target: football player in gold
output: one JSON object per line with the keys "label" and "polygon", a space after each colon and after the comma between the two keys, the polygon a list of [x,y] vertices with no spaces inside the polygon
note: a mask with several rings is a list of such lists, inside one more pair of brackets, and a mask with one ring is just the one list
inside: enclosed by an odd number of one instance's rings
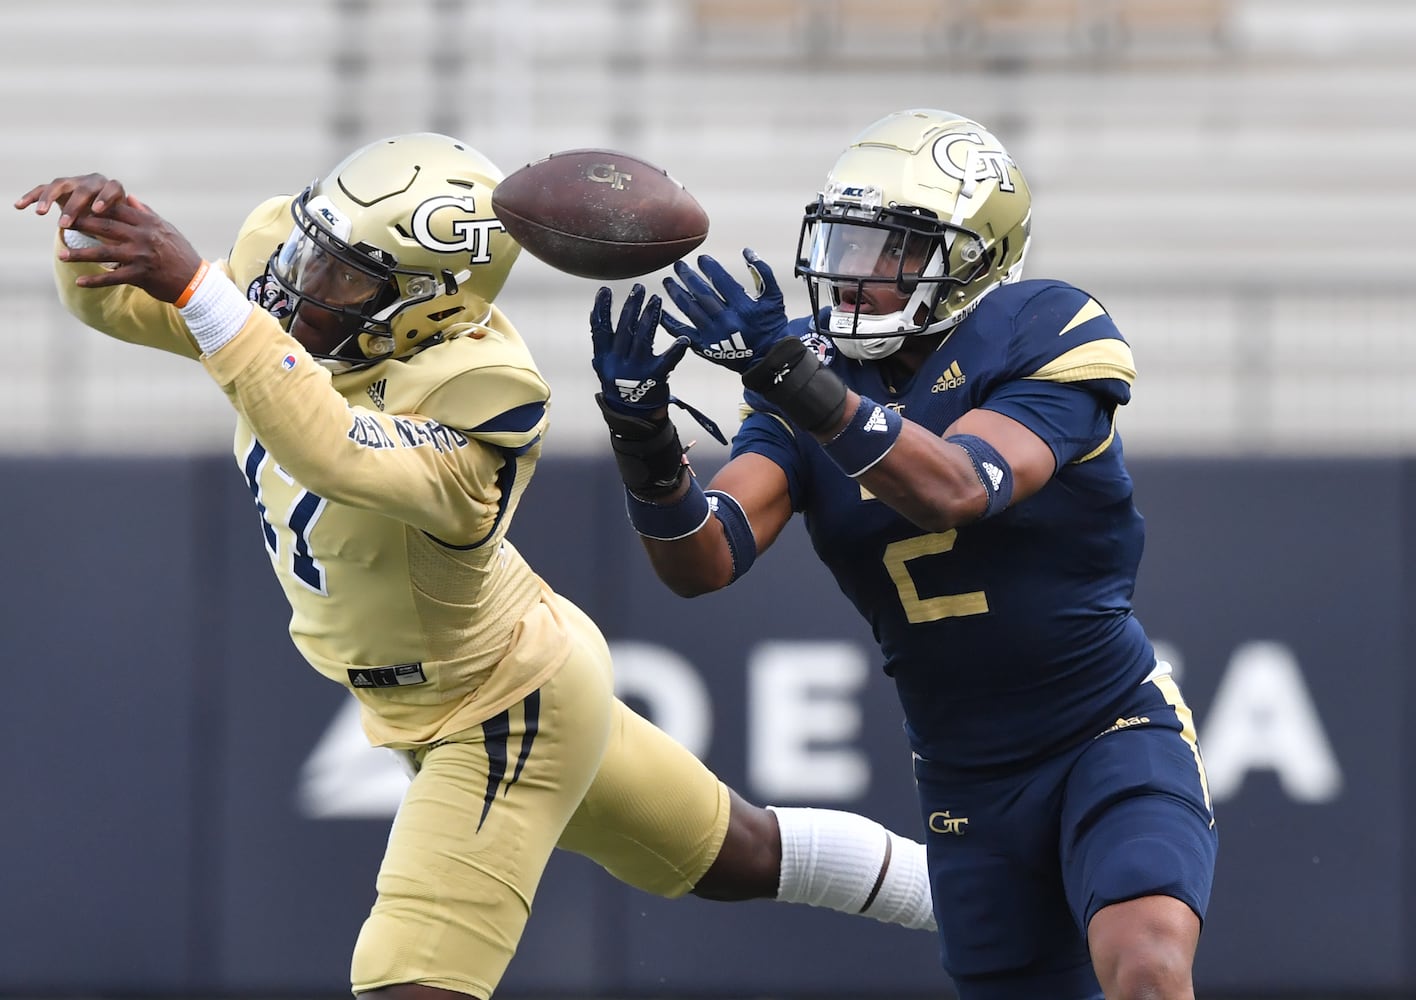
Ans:
{"label": "football player in gold", "polygon": [[830,907],[912,927],[934,926],[922,847],[861,816],[828,810],[757,808],[730,790],[689,752],[614,698],[609,650],[596,626],[525,563],[506,535],[540,453],[550,393],[517,329],[494,303],[520,250],[490,211],[498,168],[471,147],[445,136],[422,132],[363,146],[298,196],[272,198],[250,213],[225,260],[206,262],[179,231],[111,179],[95,174],[58,178],[19,197],[16,208],[60,209],[56,267],[61,300],[77,317],[107,335],[199,360],[237,411],[234,457],[255,497],[268,554],[291,607],[290,636],[309,664],[358,698],[368,739],[405,755],[415,775],[395,820],[377,881],[377,899],[354,948],[351,983],[356,994],[393,1000],[455,996],[490,997],[518,943],[546,860],[556,845],[589,856],[627,884],[670,898],[689,892],[715,899],[775,898]]}

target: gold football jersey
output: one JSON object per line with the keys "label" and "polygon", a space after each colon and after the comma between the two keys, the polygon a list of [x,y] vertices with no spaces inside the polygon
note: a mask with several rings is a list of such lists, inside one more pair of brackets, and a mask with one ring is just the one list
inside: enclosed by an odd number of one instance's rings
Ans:
{"label": "gold football jersey", "polygon": [[[539,457],[550,392],[513,324],[495,307],[486,323],[452,328],[447,340],[410,357],[334,376],[306,353],[269,313],[257,308],[236,338],[202,362],[238,411],[233,453],[259,513],[258,530],[291,607],[290,633],[300,652],[320,673],[349,688],[362,703],[365,731],[374,744],[407,748],[449,737],[506,709],[546,681],[570,652],[562,605],[504,537]],[[77,272],[97,266],[55,261],[60,298],[79,319],[110,336],[196,358],[199,353],[177,309],[131,287],[80,289],[72,283]],[[223,266],[243,290],[257,283],[273,250],[290,233],[289,197],[264,202],[247,220]]]}

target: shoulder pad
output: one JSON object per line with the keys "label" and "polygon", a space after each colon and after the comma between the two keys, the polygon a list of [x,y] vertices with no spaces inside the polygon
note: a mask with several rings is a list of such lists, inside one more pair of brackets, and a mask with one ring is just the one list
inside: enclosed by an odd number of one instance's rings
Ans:
{"label": "shoulder pad", "polygon": [[228,257],[228,267],[234,281],[243,292],[258,278],[264,275],[270,256],[289,236],[293,228],[293,221],[290,211],[292,196],[277,196],[264,201],[250,213],[242,225]]}
{"label": "shoulder pad", "polygon": [[388,413],[417,413],[498,447],[521,449],[533,444],[546,430],[549,389],[515,328],[495,306],[487,323],[454,328],[449,339],[419,352],[405,361],[392,360],[335,378],[346,399],[358,394],[366,384],[371,398],[377,396]]}
{"label": "shoulder pad", "polygon": [[1133,353],[1109,315],[1095,298],[1075,287],[1059,281],[1028,281],[1001,287],[980,306],[1006,309],[1012,332],[1008,355],[1008,367],[1014,377],[1081,385],[1105,399],[1122,405],[1129,401],[1136,374]]}

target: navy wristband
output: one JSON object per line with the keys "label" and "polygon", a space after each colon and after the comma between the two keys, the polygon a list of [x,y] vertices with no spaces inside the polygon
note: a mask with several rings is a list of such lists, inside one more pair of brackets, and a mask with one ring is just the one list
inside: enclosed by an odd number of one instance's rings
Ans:
{"label": "navy wristband", "polygon": [[963,448],[968,455],[987,496],[987,503],[981,519],[1001,513],[1011,501],[1013,490],[1013,474],[1010,466],[998,451],[985,440],[974,435],[956,434],[943,439]]}
{"label": "navy wristband", "polygon": [[847,424],[833,439],[823,445],[826,455],[851,478],[859,477],[886,456],[897,440],[903,428],[903,421],[898,413],[861,395],[859,405]]}
{"label": "navy wristband", "polygon": [[661,505],[639,498],[627,486],[625,490],[627,511],[630,523],[641,536],[667,541],[672,541],[691,535],[703,527],[712,513],[708,499],[694,476],[689,475],[689,487],[685,494],[673,503]]}
{"label": "navy wristband", "polygon": [[712,513],[721,523],[732,558],[732,573],[729,582],[735,580],[748,570],[755,560],[757,549],[754,535],[749,522],[739,502],[731,495],[720,490],[711,490],[706,493]]}

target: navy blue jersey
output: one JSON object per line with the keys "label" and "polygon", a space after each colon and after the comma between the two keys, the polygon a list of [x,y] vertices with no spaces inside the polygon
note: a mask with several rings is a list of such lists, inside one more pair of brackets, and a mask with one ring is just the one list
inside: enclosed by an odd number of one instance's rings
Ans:
{"label": "navy blue jersey", "polygon": [[1152,668],[1155,654],[1130,604],[1143,544],[1143,527],[1113,423],[1115,408],[1129,400],[1134,368],[1130,349],[1103,308],[1085,292],[1058,281],[1028,281],[997,288],[949,335],[907,384],[886,385],[881,365],[845,359],[803,320],[804,338],[851,388],[939,434],[966,411],[982,406],[1018,420],[1052,446],[1058,472],[1038,493],[989,519],[944,532],[925,532],[843,474],[810,435],[797,431],[760,396],[748,393],[745,419],[733,443],[733,454],[758,453],[777,463],[786,473],[794,509],[803,513],[813,546],[848,598],[869,623],[897,687],[913,750],[927,759],[962,769],[1007,767],[1031,761],[1088,739],[1110,725]]}

